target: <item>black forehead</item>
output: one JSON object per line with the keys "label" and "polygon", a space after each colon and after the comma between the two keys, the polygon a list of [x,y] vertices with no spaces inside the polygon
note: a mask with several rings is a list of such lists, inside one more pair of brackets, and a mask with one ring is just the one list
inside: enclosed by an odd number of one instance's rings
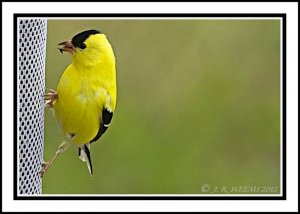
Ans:
{"label": "black forehead", "polygon": [[76,47],[80,46],[80,44],[81,44],[91,35],[95,34],[99,34],[101,32],[97,30],[86,30],[88,31],[84,31],[76,35],[72,38],[72,44]]}

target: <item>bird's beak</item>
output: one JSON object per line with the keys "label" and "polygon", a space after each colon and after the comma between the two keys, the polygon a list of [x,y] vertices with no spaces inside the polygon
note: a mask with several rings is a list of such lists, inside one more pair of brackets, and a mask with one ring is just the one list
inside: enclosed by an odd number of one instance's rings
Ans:
{"label": "bird's beak", "polygon": [[73,53],[74,49],[75,50],[74,46],[71,41],[67,41],[63,42],[57,45],[60,46],[62,46],[58,48],[61,53],[63,53],[63,51],[70,53]]}

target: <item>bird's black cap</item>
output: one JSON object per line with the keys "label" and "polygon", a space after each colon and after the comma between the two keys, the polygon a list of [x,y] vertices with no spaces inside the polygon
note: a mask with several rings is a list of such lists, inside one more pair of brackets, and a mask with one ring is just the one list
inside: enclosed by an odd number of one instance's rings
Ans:
{"label": "bird's black cap", "polygon": [[76,47],[80,47],[78,48],[84,49],[86,47],[84,43],[85,40],[91,35],[96,34],[100,34],[100,31],[96,30],[86,30],[88,31],[84,31],[76,35],[72,38],[72,44]]}

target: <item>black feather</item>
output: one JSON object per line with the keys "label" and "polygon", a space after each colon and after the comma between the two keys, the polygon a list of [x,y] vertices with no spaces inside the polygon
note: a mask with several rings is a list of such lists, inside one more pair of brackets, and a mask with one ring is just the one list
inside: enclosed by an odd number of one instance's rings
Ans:
{"label": "black feather", "polygon": [[102,117],[101,117],[99,129],[97,135],[89,142],[91,143],[97,141],[107,129],[112,119],[113,115],[113,113],[109,111],[105,108],[102,111]]}
{"label": "black feather", "polygon": [[102,123],[107,127],[108,127],[112,119],[113,113],[104,108],[102,112]]}
{"label": "black feather", "polygon": [[86,30],[88,31],[84,31],[76,35],[72,38],[72,43],[75,47],[79,47],[79,48],[83,49],[87,46],[84,43],[85,40],[91,35],[95,34],[99,34],[101,32],[97,30]]}
{"label": "black feather", "polygon": [[86,153],[90,166],[91,171],[91,175],[93,175],[93,169],[91,159],[90,152],[87,146],[86,145],[85,143],[84,145],[84,149],[85,151],[84,152]]}

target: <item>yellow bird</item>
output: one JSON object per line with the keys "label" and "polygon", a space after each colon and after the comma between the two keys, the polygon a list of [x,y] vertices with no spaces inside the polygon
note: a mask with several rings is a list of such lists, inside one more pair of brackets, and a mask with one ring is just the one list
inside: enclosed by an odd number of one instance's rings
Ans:
{"label": "yellow bird", "polygon": [[88,30],[75,35],[71,40],[59,44],[59,49],[62,53],[67,52],[71,54],[72,58],[72,63],[67,67],[62,76],[57,87],[57,91],[50,89],[45,96],[46,104],[53,108],[55,117],[64,138],[63,142],[59,147],[54,157],[48,162],[42,164],[41,175],[42,177],[59,154],[67,149],[70,145],[74,144],[79,147],[79,158],[86,162],[90,173],[93,175],[93,170],[90,151],[90,144],[98,140],[107,129],[110,124],[116,104],[117,93],[116,88],[116,70],[114,53],[111,45],[105,35],[97,30]]}

